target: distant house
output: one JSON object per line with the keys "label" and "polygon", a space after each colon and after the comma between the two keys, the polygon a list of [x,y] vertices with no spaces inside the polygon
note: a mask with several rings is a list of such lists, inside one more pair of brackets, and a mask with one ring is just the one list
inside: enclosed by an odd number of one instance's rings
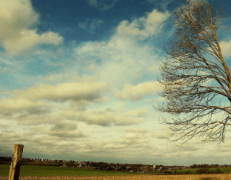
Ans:
{"label": "distant house", "polygon": [[126,170],[131,169],[131,166],[126,166],[126,168],[125,166]]}
{"label": "distant house", "polygon": [[150,168],[147,166],[141,166],[140,168],[143,170],[148,170]]}
{"label": "distant house", "polygon": [[100,166],[96,166],[98,165],[92,167],[95,169],[100,169]]}
{"label": "distant house", "polygon": [[120,166],[116,166],[115,168],[116,170],[120,170],[122,168]]}

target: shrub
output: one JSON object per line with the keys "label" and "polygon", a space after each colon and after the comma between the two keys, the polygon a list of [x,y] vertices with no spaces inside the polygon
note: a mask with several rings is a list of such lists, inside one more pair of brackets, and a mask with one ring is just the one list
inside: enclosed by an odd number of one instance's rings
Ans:
{"label": "shrub", "polygon": [[223,174],[224,172],[219,169],[216,169],[215,172],[215,174]]}
{"label": "shrub", "polygon": [[197,172],[195,173],[200,174],[209,174],[209,169],[207,168],[202,168],[195,171]]}
{"label": "shrub", "polygon": [[164,173],[168,174],[172,174],[172,172],[170,171],[164,171]]}
{"label": "shrub", "polygon": [[210,174],[215,174],[215,172],[216,171],[212,170],[211,169]]}
{"label": "shrub", "polygon": [[189,170],[184,173],[188,174],[191,174],[191,171]]}
{"label": "shrub", "polygon": [[221,174],[224,172],[219,169],[217,169],[214,171],[215,170],[210,170],[210,172],[208,168],[202,168],[200,169],[199,169],[195,172],[198,174]]}
{"label": "shrub", "polygon": [[69,167],[71,167],[75,166],[75,162],[74,161],[70,161],[65,164]]}

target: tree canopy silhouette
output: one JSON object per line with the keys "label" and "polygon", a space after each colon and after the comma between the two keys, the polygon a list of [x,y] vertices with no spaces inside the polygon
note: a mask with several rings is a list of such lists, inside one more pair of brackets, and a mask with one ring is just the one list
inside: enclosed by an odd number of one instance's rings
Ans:
{"label": "tree canopy silhouette", "polygon": [[[214,12],[214,2],[211,6],[207,1],[195,1],[185,0],[185,4],[174,11],[172,16],[174,24],[176,28],[173,39],[167,45],[164,49],[166,53],[171,56],[161,62],[161,79],[157,79],[163,88],[161,95],[166,101],[153,107],[159,111],[172,114],[170,119],[162,118],[162,123],[169,125],[172,132],[171,137],[177,136],[173,141],[178,141],[182,140],[183,144],[189,140],[196,136],[203,137],[202,141],[213,141],[224,142],[226,128],[230,123],[231,105],[222,105],[218,99],[223,97],[231,103],[231,77],[229,68],[224,59],[217,35],[217,30],[220,28],[219,21],[223,14],[224,9],[221,5],[220,11],[215,17]],[[225,113],[216,120],[214,115],[221,112]],[[205,55],[210,55],[211,58],[206,58]]]}

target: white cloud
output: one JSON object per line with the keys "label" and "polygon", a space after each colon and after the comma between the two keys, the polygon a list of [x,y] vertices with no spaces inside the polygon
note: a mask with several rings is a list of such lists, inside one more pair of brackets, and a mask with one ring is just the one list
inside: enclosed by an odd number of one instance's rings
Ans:
{"label": "white cloud", "polygon": [[85,112],[81,114],[83,115],[78,116],[78,120],[82,121],[90,125],[94,125],[92,124],[103,126],[111,126],[112,120],[113,122],[114,116],[113,117],[112,113],[109,113],[105,111],[88,111],[90,112]]}
{"label": "white cloud", "polygon": [[146,82],[136,85],[133,86],[129,84],[126,84],[122,92],[118,91],[116,94],[119,98],[124,99],[134,100],[138,100],[145,96],[151,95],[155,95],[159,91],[162,89],[159,83],[159,82],[155,81],[157,82]]}
{"label": "white cloud", "polygon": [[[64,118],[58,115],[57,114],[57,109],[56,109],[53,107],[47,106],[42,107],[46,109],[46,111],[44,110],[43,112],[37,113],[30,113],[29,111],[25,111],[27,112],[20,114],[22,115],[15,116],[15,118],[18,122],[17,123],[18,125],[29,126],[34,126],[45,125],[54,124],[58,122],[60,122],[64,120]],[[40,131],[38,132],[43,134],[42,131]],[[13,120],[13,117],[12,118]]]}
{"label": "white cloud", "polygon": [[79,27],[83,28],[81,29],[86,29],[90,31],[90,33],[93,33],[95,29],[101,25],[101,23],[102,25],[104,21],[102,20],[93,20],[89,21],[91,20],[87,20],[84,22],[79,22]]}
{"label": "white cloud", "polygon": [[120,144],[120,143],[122,144],[126,144],[127,146],[131,145],[129,146],[140,146],[140,144],[144,144],[144,145],[148,143],[149,141],[149,139],[142,133],[134,132],[136,133],[132,132],[128,132],[130,133],[125,134],[120,138],[114,141],[116,142]]}
{"label": "white cloud", "polygon": [[107,10],[113,8],[114,6],[118,1],[119,0],[87,0],[88,4],[94,8],[101,10]]}
{"label": "white cloud", "polygon": [[65,80],[68,75],[66,74],[61,73],[63,74],[51,74],[45,77],[42,78],[45,80],[51,82],[59,82],[64,80],[64,78]]}
{"label": "white cloud", "polygon": [[[123,116],[115,118],[114,123],[117,126],[136,125],[139,124],[145,121],[147,119],[143,118],[148,113],[148,109],[144,108],[141,109],[139,109],[131,111],[126,112]],[[133,129],[133,131],[139,132],[138,131],[140,130]],[[131,132],[131,129],[130,130]]]}
{"label": "white cloud", "polygon": [[30,88],[26,90],[16,90],[12,92],[13,95],[23,97],[29,99],[43,99],[55,101],[60,101],[58,100],[65,101],[71,100],[75,101],[86,100],[91,101],[96,99],[100,97],[100,92],[106,88],[106,84],[104,83],[94,83],[88,82],[90,83],[65,83],[59,84],[55,86],[47,84],[40,84],[36,86]]}
{"label": "white cloud", "polygon": [[156,102],[159,101],[167,101],[164,97],[160,97],[155,100]]}
{"label": "white cloud", "polygon": [[155,65],[154,65],[150,67],[149,70],[150,72],[154,72],[155,73],[159,72],[159,66]]}
{"label": "white cloud", "polygon": [[[132,83],[135,79],[139,77],[150,72],[158,72],[157,69],[158,61],[159,59],[155,52],[155,49],[147,44],[144,44],[140,42],[138,37],[146,38],[154,35],[158,35],[164,22],[169,15],[168,13],[162,13],[155,10],[145,16],[133,21],[132,23],[125,22],[120,24],[116,29],[115,34],[107,41],[87,42],[76,48],[76,57],[88,67],[85,67],[99,79],[108,84],[116,91],[116,88],[120,88],[124,86],[124,84],[128,82]],[[141,29],[135,25],[142,24],[145,26]],[[138,33],[134,33],[131,35],[133,31]]]}
{"label": "white cloud", "polygon": [[115,125],[118,126],[124,126],[133,125],[137,125],[145,121],[145,118],[130,117],[124,116],[122,117],[116,118],[114,122]]}
{"label": "white cloud", "polygon": [[92,6],[97,6],[97,0],[88,0],[88,3]]}
{"label": "white cloud", "polygon": [[1,25],[0,34],[0,42],[6,51],[11,55],[16,55],[22,52],[28,51],[29,50],[37,45],[42,44],[50,44],[57,45],[62,42],[62,37],[55,33],[50,31],[42,34],[37,34],[36,29],[32,28],[38,23],[39,15],[34,11],[30,0],[10,0],[6,1],[0,1],[0,27]]}
{"label": "white cloud", "polygon": [[164,127],[162,128],[156,132],[154,132],[152,133],[153,137],[160,139],[166,139],[166,141],[169,136],[169,134],[167,134],[171,131],[169,131],[169,127]]}
{"label": "white cloud", "polygon": [[138,19],[136,19],[130,23],[126,20],[122,21],[118,27],[117,28],[117,34],[126,38],[131,36],[139,38],[141,40],[143,40],[144,39],[160,33],[163,26],[163,22],[171,15],[168,12],[164,13],[158,12],[155,8],[154,10],[146,15],[146,17],[142,17]]}
{"label": "white cloud", "polygon": [[158,57],[155,53],[155,50],[151,47],[147,45],[139,44],[136,38],[132,39],[132,38],[128,39],[121,37],[117,34],[113,35],[108,42],[103,41],[101,42],[89,42],[84,44],[76,49],[76,57],[82,61],[89,63],[87,69],[92,73],[99,79],[114,87],[118,88],[122,87],[125,83],[129,82],[133,82],[136,77],[141,77],[143,73],[149,73],[142,70],[146,69],[149,70],[152,65],[157,63]]}
{"label": "white cloud", "polygon": [[25,111],[32,111],[36,109],[42,108],[44,104],[43,102],[39,101],[32,101],[27,99],[19,98],[10,98],[8,99],[1,99],[0,104],[0,113],[3,114],[10,114],[17,113]]}
{"label": "white cloud", "polygon": [[51,129],[53,131],[57,131],[64,130],[69,131],[77,129],[77,125],[75,123],[61,122],[62,123],[58,123],[54,125]]}
{"label": "white cloud", "polygon": [[[76,111],[80,109],[78,108],[76,108],[72,110],[71,109],[69,110],[64,110],[60,112],[60,115],[68,119],[77,119],[77,116],[78,118],[81,114],[81,111]],[[88,104],[87,105],[83,105],[82,107],[86,107]]]}
{"label": "white cloud", "polygon": [[116,113],[110,109],[106,109],[104,110],[90,110],[82,112],[65,111],[61,113],[61,115],[65,115],[66,117],[71,116],[73,120],[73,118],[78,119],[78,121],[81,121],[87,124],[92,125],[106,126],[110,126],[113,124],[117,126],[135,125],[145,121],[145,118],[140,118],[146,115],[148,111],[148,109],[140,109],[128,112],[124,115],[120,117],[116,117]]}
{"label": "white cloud", "polygon": [[144,108],[142,109],[140,109],[128,112],[127,114],[126,112],[126,116],[139,117],[145,116],[147,114],[148,110],[149,109]]}
{"label": "white cloud", "polygon": [[123,130],[127,132],[132,132],[143,133],[147,133],[147,130],[142,128],[124,128]]}
{"label": "white cloud", "polygon": [[231,38],[227,41],[221,41],[220,44],[221,50],[224,57],[231,57]]}
{"label": "white cloud", "polygon": [[59,122],[56,124],[51,128],[47,128],[43,131],[45,135],[46,134],[51,136],[55,136],[65,138],[63,137],[68,138],[66,137],[71,138],[77,138],[84,137],[84,136],[81,132],[81,131],[77,129],[77,127],[76,122],[72,122],[64,121],[66,122],[62,121],[64,122]]}

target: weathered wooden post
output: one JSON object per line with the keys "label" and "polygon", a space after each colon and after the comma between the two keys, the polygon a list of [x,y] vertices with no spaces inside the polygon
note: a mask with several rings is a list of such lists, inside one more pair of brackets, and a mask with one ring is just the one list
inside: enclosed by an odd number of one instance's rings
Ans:
{"label": "weathered wooden post", "polygon": [[9,175],[9,180],[17,180],[19,179],[20,171],[21,164],[22,158],[23,149],[24,145],[16,144],[14,146],[12,159],[11,161],[11,165]]}

